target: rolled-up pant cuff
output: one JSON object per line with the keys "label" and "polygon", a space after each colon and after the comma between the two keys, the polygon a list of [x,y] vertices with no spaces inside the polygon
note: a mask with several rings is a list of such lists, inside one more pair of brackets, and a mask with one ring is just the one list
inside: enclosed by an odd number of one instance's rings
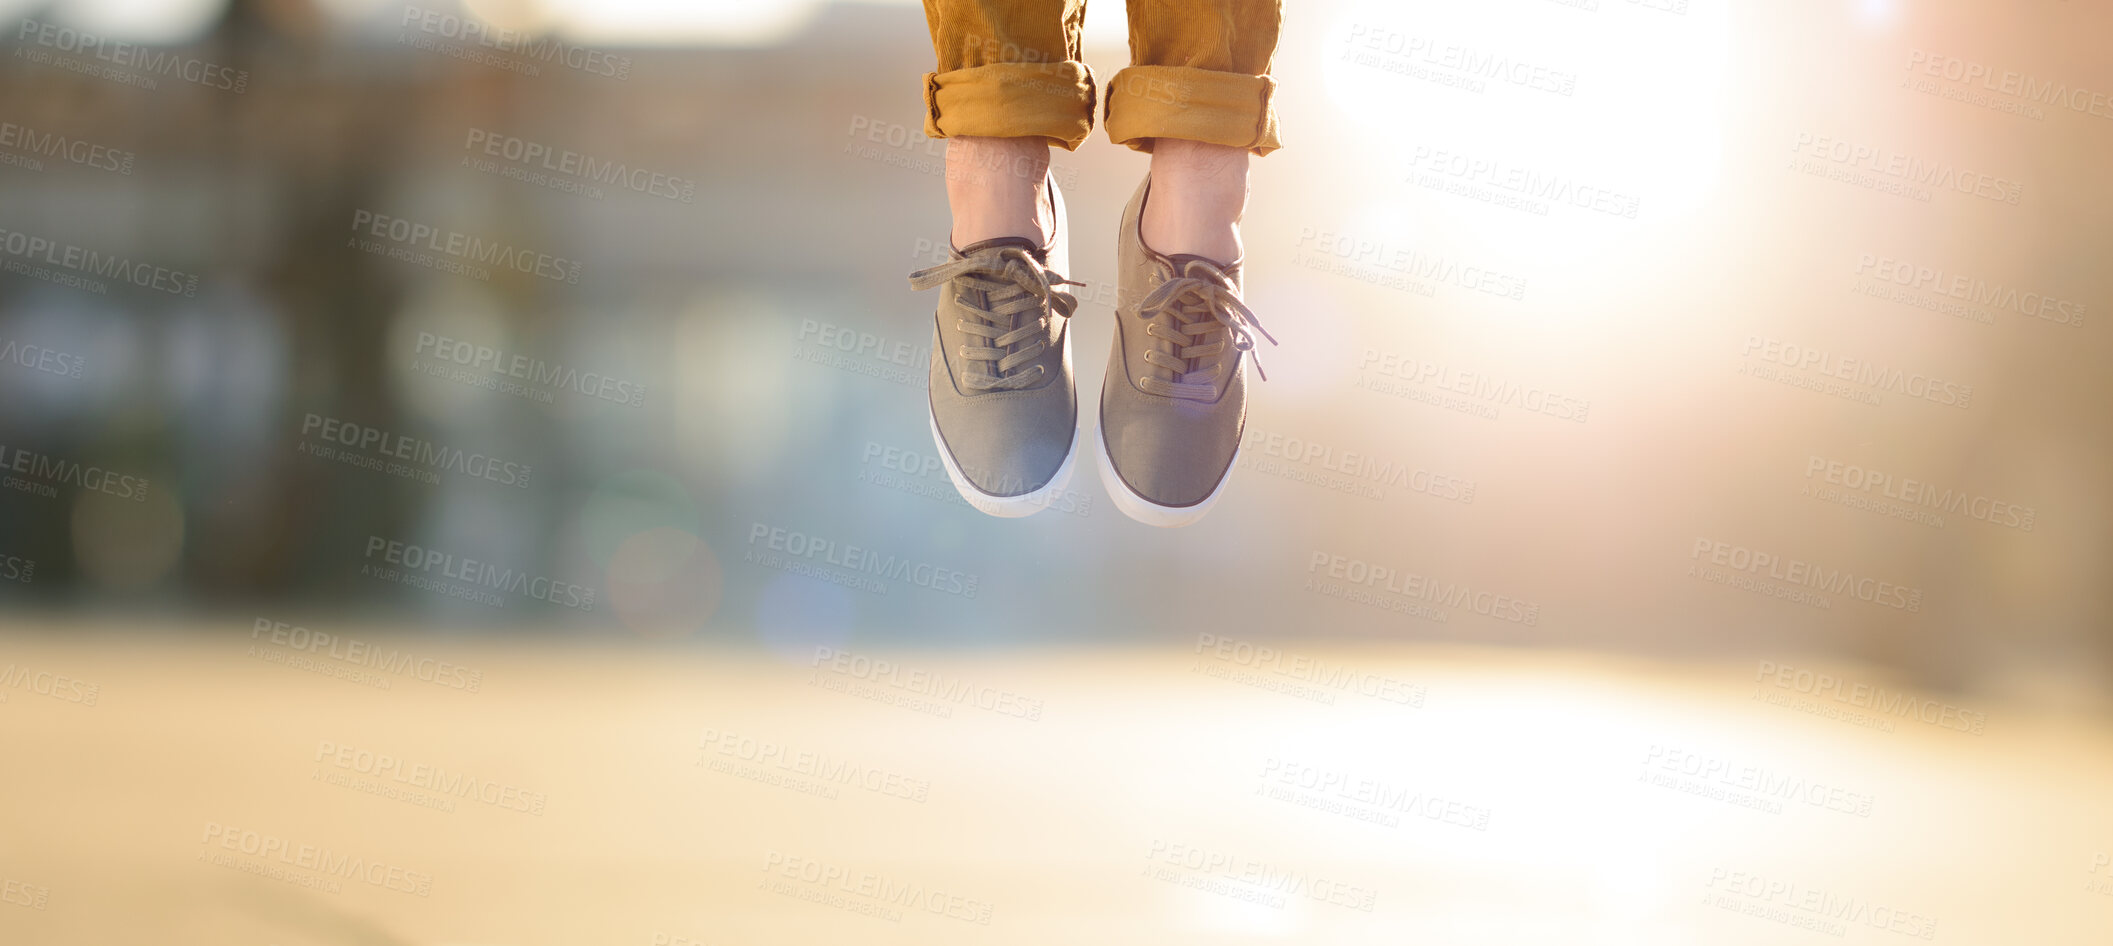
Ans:
{"label": "rolled-up pant cuff", "polygon": [[1112,77],[1106,96],[1106,129],[1112,141],[1148,153],[1154,138],[1176,138],[1244,148],[1259,156],[1280,148],[1273,102],[1275,83],[1271,77],[1176,66],[1129,66]]}
{"label": "rolled-up pant cuff", "polygon": [[1092,129],[1096,93],[1093,78],[1084,63],[1073,61],[1054,62],[1004,62],[926,75],[924,95],[926,107],[925,134],[932,139],[959,135],[999,137],[1042,136],[1070,151],[1081,145]]}

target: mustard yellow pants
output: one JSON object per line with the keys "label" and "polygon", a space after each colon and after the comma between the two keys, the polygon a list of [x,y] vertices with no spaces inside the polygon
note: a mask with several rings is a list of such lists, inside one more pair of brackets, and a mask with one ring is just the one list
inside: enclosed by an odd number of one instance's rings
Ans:
{"label": "mustard yellow pants", "polygon": [[[1270,68],[1280,28],[1281,0],[1126,0],[1131,62],[1107,83],[1103,118],[1111,141],[1148,153],[1155,138],[1176,138],[1244,148],[1259,156],[1279,147]],[[924,77],[925,134],[936,139],[956,135],[1004,137],[1044,136],[1067,150],[1075,150],[1092,131],[1097,92],[1091,72],[1081,60],[1080,35],[1086,0],[923,0],[939,67]]]}

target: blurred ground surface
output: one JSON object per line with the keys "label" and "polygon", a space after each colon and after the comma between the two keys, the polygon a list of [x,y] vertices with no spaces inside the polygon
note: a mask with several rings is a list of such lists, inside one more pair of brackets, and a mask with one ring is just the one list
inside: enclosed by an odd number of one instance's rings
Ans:
{"label": "blurred ground surface", "polygon": [[1931,724],[1865,707],[1862,725],[1807,710],[1846,706],[1795,675],[1758,681],[1760,662],[1683,664],[1426,647],[1354,651],[1289,648],[1267,657],[1243,646],[1005,654],[859,653],[842,662],[750,651],[451,644],[344,627],[325,644],[298,634],[133,637],[66,627],[67,636],[9,634],[1,660],[0,742],[9,756],[0,788],[0,943],[395,944],[1211,943],[1251,939],[1343,943],[2104,943],[2113,932],[2112,733],[2101,723],[1988,696],[1896,692],[1876,671],[1814,667],[1873,693],[1932,700]]}

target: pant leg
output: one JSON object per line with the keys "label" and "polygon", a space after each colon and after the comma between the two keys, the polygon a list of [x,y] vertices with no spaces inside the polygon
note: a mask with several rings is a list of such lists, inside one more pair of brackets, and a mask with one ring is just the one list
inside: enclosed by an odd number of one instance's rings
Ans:
{"label": "pant leg", "polygon": [[1107,83],[1105,125],[1112,141],[1148,152],[1155,137],[1177,138],[1245,148],[1260,156],[1280,147],[1273,103],[1275,84],[1269,73],[1279,35],[1282,0],[1127,0],[1132,63]]}
{"label": "pant leg", "polygon": [[1086,0],[923,0],[937,60],[937,70],[924,77],[925,133],[934,138],[962,135],[1002,137],[1042,136],[1069,150],[1075,150],[1091,132],[1096,95],[1092,77],[1081,59],[1080,36]]}

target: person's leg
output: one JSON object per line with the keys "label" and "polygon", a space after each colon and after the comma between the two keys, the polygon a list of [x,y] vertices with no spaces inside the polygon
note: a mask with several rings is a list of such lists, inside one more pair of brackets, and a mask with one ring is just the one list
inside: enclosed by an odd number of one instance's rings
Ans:
{"label": "person's leg", "polygon": [[947,182],[954,246],[963,247],[994,238],[1021,237],[1044,243],[1051,227],[1043,191],[1051,144],[1074,150],[1091,130],[1095,94],[1091,76],[1080,58],[1079,31],[1084,15],[1084,0],[924,0],[938,69],[926,77],[926,135],[947,140]]}
{"label": "person's leg", "polygon": [[1073,467],[1079,430],[1067,325],[1077,299],[1063,289],[1067,263],[1061,199],[1047,179],[1049,146],[1077,147],[1092,128],[1094,88],[1077,49],[1084,0],[925,0],[939,69],[925,77],[926,133],[948,141],[947,192],[954,219],[948,261],[912,274],[911,287],[939,289],[927,392],[932,430],[951,481],[972,507],[1000,517],[1032,514],[1060,495]]}
{"label": "person's leg", "polygon": [[995,238],[1014,237],[1030,239],[1037,247],[1046,244],[1053,233],[1053,223],[1045,206],[1043,187],[1049,165],[1048,139],[1033,137],[954,136],[946,140],[947,194],[952,217],[951,237],[954,247],[964,247]]}
{"label": "person's leg", "polygon": [[1249,150],[1243,148],[1175,138],[1160,138],[1152,150],[1150,174],[1154,186],[1139,223],[1144,243],[1165,255],[1193,255],[1228,264],[1243,256],[1239,228],[1249,194],[1248,175]]}
{"label": "person's leg", "polygon": [[1112,140],[1151,154],[1151,196],[1141,220],[1145,244],[1167,255],[1191,254],[1222,262],[1236,261],[1242,253],[1238,227],[1248,194],[1248,158],[1278,148],[1273,102],[1275,83],[1268,75],[1280,29],[1280,0],[1128,0],[1132,64],[1109,82],[1107,129]]}
{"label": "person's leg", "polygon": [[1152,155],[1150,171],[1124,211],[1118,235],[1117,335],[1101,392],[1099,444],[1102,480],[1118,508],[1139,521],[1161,527],[1195,523],[1217,500],[1235,462],[1245,427],[1247,354],[1266,333],[1242,299],[1240,223],[1247,196],[1248,158],[1278,148],[1269,67],[1278,35],[1278,0],[1129,0],[1132,63],[1109,83],[1105,124],[1112,140]]}

